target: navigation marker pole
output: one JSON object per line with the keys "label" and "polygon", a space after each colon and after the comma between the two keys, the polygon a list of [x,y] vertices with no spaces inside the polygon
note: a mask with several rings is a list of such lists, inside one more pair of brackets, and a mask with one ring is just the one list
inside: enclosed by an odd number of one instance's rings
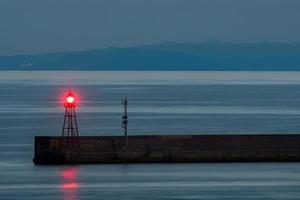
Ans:
{"label": "navigation marker pole", "polygon": [[122,105],[124,105],[124,114],[122,118],[122,127],[124,130],[124,141],[123,150],[126,151],[128,150],[128,139],[127,134],[128,120],[128,116],[127,109],[128,101],[126,96],[124,100],[122,100]]}

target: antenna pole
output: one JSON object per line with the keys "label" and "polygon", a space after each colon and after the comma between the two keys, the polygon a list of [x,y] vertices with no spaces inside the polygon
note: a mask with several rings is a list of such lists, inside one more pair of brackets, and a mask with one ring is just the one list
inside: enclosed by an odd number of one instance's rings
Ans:
{"label": "antenna pole", "polygon": [[127,134],[128,120],[128,116],[127,109],[128,101],[126,96],[124,100],[122,100],[122,105],[124,105],[124,114],[122,118],[122,127],[124,130],[124,143],[123,150],[127,151],[128,147],[128,138]]}

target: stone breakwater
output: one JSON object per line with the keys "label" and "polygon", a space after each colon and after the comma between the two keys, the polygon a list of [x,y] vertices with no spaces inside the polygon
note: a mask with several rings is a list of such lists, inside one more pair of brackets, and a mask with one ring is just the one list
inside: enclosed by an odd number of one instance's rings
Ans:
{"label": "stone breakwater", "polygon": [[160,135],[138,136],[128,136],[128,148],[125,152],[123,148],[124,137],[120,136],[87,136],[75,138],[68,140],[59,137],[35,136],[34,156],[33,160],[35,164],[68,164],[107,163],[155,163],[190,162],[295,162],[300,161],[300,135],[294,134],[277,134],[269,135],[264,135]]}

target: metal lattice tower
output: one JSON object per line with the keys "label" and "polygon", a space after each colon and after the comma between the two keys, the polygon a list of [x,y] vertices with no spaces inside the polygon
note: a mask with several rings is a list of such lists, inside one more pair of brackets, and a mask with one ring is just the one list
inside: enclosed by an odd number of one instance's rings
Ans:
{"label": "metal lattice tower", "polygon": [[[62,138],[70,138],[66,141],[71,142],[73,142],[73,140],[68,140],[71,138],[76,138],[78,139],[79,134],[77,121],[75,109],[76,109],[77,103],[75,98],[71,91],[70,91],[66,97],[64,105],[65,109],[64,119],[62,131]],[[74,140],[77,141],[79,140]]]}

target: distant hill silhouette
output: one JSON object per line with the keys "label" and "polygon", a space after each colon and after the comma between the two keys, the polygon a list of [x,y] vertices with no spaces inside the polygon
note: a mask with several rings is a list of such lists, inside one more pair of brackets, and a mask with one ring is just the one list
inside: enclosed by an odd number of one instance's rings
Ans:
{"label": "distant hill silhouette", "polygon": [[247,43],[233,43],[211,40],[201,43],[167,43],[119,48],[112,47],[108,48],[85,51],[34,55],[24,55],[0,56],[0,70],[213,70],[226,70],[258,71],[262,70],[273,71],[281,71],[300,70],[300,43],[281,43],[269,42]]}

